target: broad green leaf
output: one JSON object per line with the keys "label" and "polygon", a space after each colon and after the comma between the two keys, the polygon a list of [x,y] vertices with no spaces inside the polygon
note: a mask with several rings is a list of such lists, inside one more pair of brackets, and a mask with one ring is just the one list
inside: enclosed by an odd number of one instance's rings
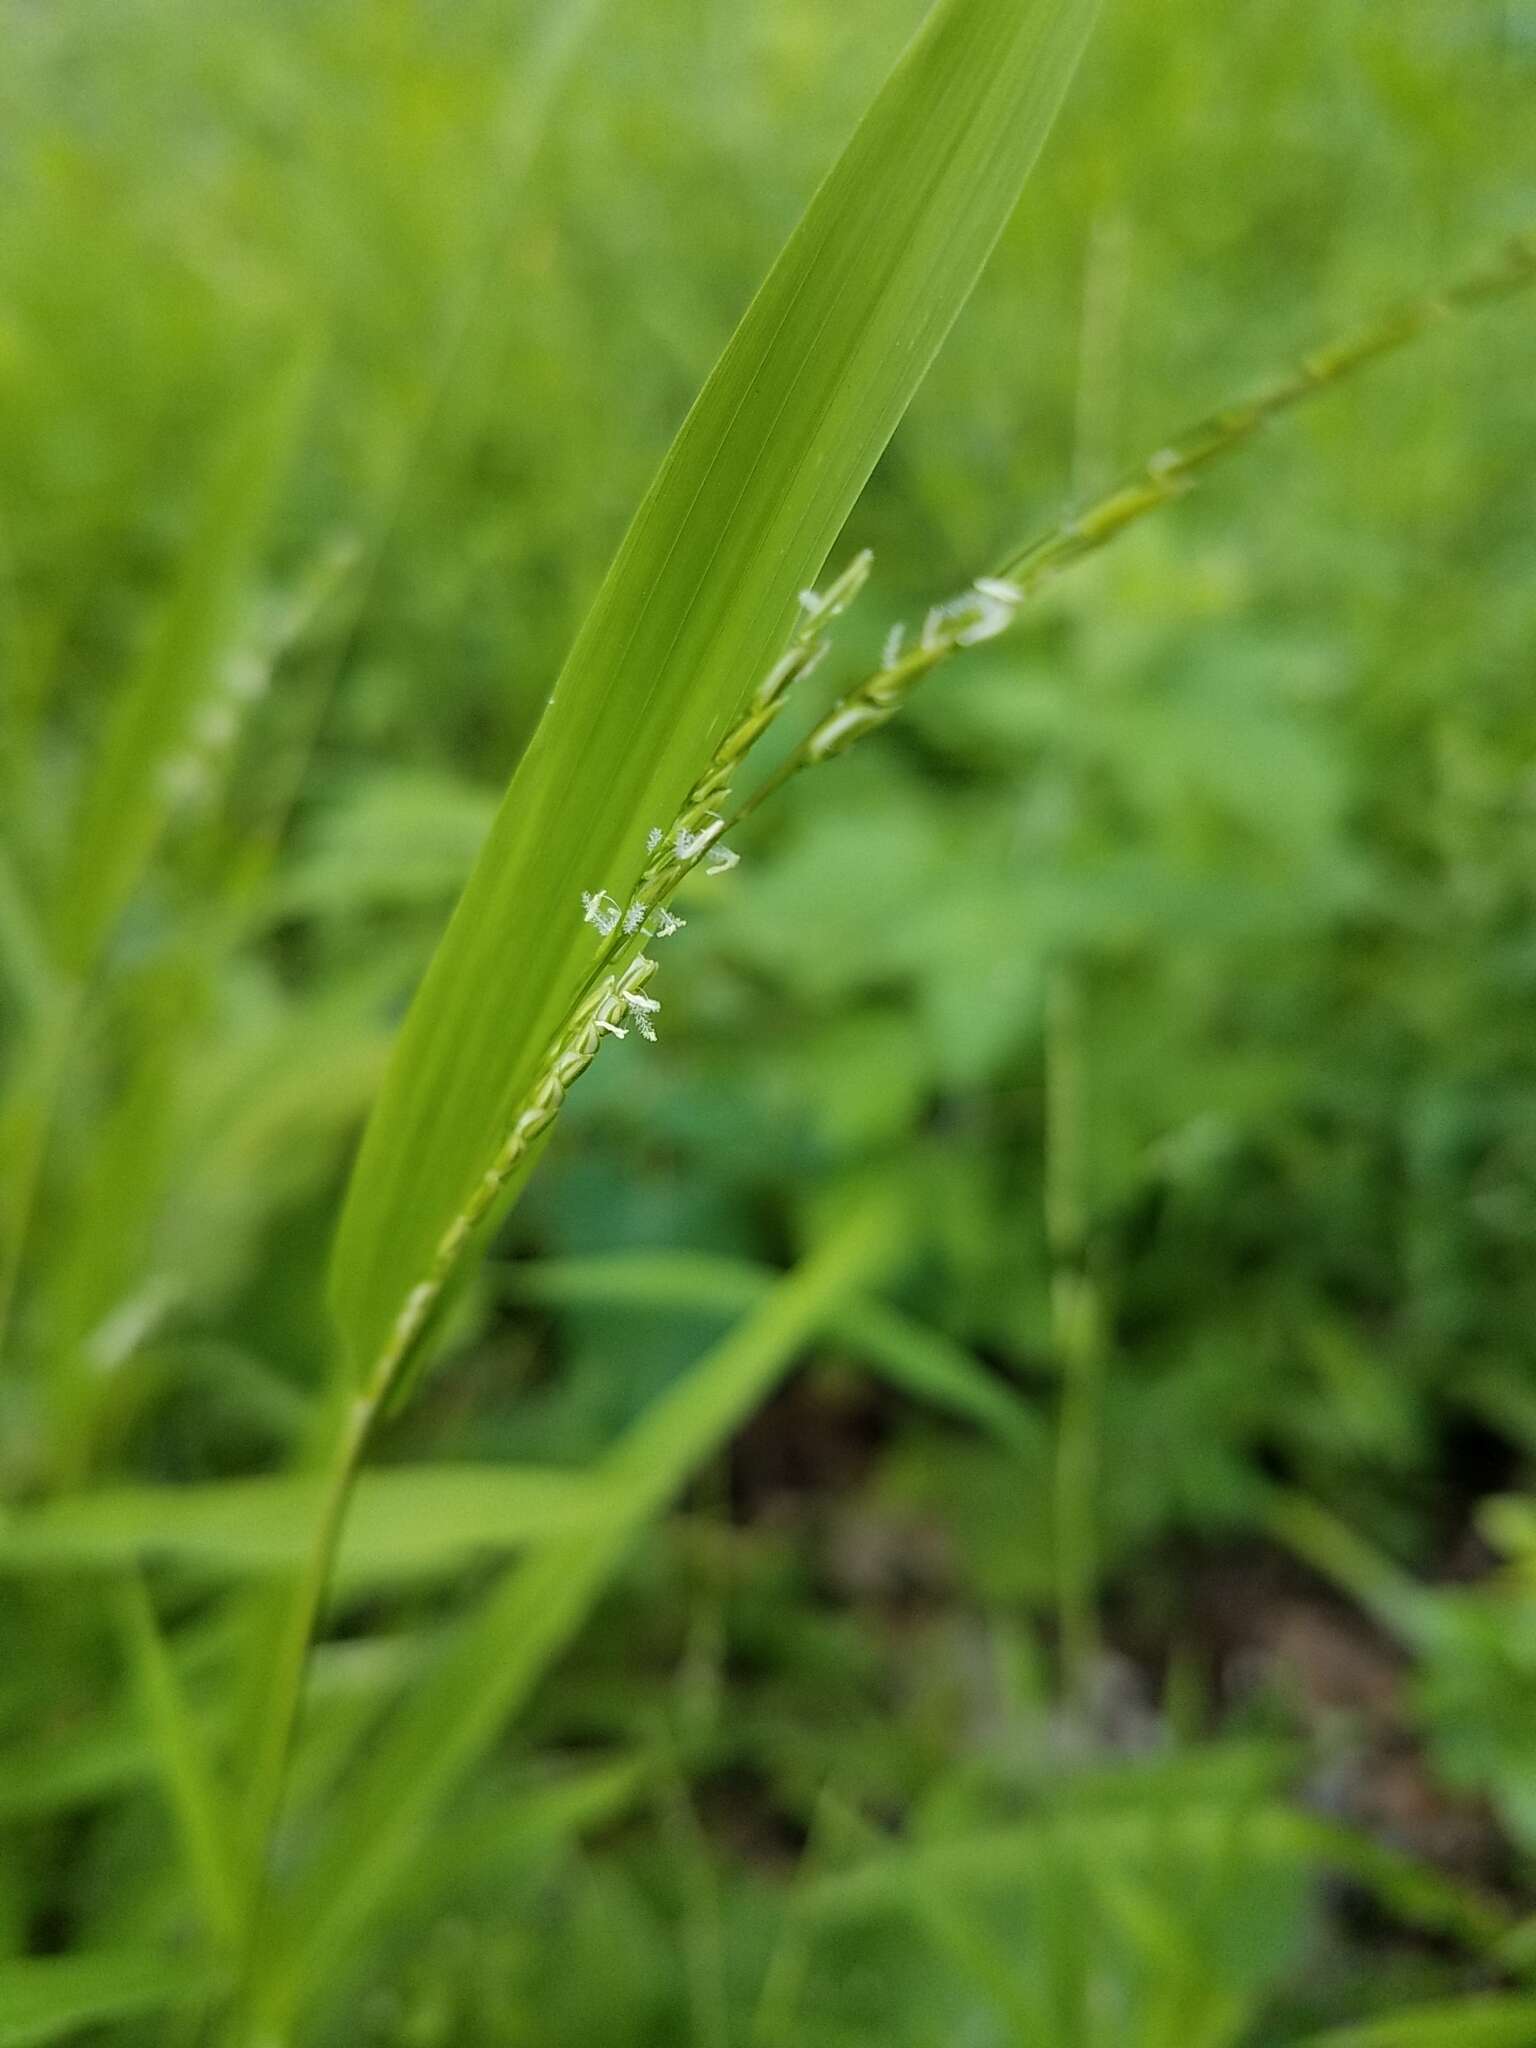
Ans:
{"label": "broad green leaf", "polygon": [[317,1858],[289,1903],[267,1996],[285,2011],[357,1936],[411,1867],[438,1813],[576,1634],[639,1534],[774,1386],[836,1303],[877,1282],[896,1252],[901,1222],[888,1199],[858,1201],[815,1251],[636,1423],[593,1474],[610,1512],[605,1523],[550,1543],[511,1568],[459,1630],[390,1723],[379,1734],[348,1798],[329,1825]]}
{"label": "broad green leaf", "polygon": [[210,1972],[185,1956],[125,1950],[0,1962],[0,2048],[24,2048],[72,2037],[85,2027],[156,2011],[196,2005],[206,1998],[211,1987]]}
{"label": "broad green leaf", "polygon": [[240,622],[240,609],[257,571],[269,516],[302,420],[315,366],[312,353],[296,348],[264,381],[211,464],[197,508],[194,530],[176,580],[134,671],[112,705],[80,802],[58,907],[57,950],[74,973],[85,971],[140,880],[176,799],[178,771],[194,741],[198,713],[211,701]]}
{"label": "broad green leaf", "polygon": [[[1026,1454],[1044,1454],[1044,1425],[1026,1401],[949,1337],[876,1300],[855,1298],[835,1305],[822,1333],[838,1341],[901,1391],[983,1426],[1009,1449]],[[663,1252],[613,1255],[518,1264],[504,1268],[504,1288],[516,1301],[551,1306],[600,1305],[733,1316],[747,1312],[772,1289],[776,1275],[750,1262],[697,1254]]]}
{"label": "broad green leaf", "polygon": [[[312,1474],[188,1484],[108,1488],[0,1515],[0,1575],[120,1567],[158,1559],[177,1560],[227,1574],[277,1573],[297,1569],[308,1555],[321,1484]],[[342,1540],[337,1573],[344,1584],[424,1578],[450,1571],[478,1554],[505,1552],[545,1538],[568,1537],[603,1520],[606,1511],[601,1491],[586,1479],[555,1471],[485,1465],[415,1467],[371,1472],[358,1482]]]}
{"label": "broad green leaf", "polygon": [[1090,24],[1095,0],[940,0],[814,199],[679,433],[588,616],[405,1025],[353,1177],[333,1263],[333,1305],[358,1372],[381,1353],[404,1299],[487,1167],[593,959],[593,933],[582,923],[581,891],[603,887],[622,899],[643,866],[647,829],[667,826],[746,694],[779,653],[802,588],[814,582],[846,517],[1005,224],[1062,97]]}

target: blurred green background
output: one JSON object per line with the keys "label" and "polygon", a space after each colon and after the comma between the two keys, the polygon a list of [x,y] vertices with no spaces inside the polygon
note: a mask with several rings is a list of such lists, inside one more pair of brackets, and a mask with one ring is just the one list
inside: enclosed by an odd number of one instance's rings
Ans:
{"label": "blurred green background", "polygon": [[[914,1179],[926,1226],[897,1289],[908,1336],[959,1346],[1023,1404],[1008,1442],[895,1389],[863,1346],[829,1340],[638,1554],[577,1646],[453,1811],[409,1892],[311,2004],[300,2039],[341,2044],[1260,2048],[1419,2003],[1452,2002],[1443,2030],[1351,2040],[1536,2042],[1536,2027],[1477,2035],[1474,2000],[1536,1982],[1536,1515],[1518,1499],[1536,1451],[1536,577],[1532,301],[1455,324],[1297,417],[946,673],[880,738],[766,809],[671,951],[664,1044],[596,1066],[464,1316],[454,1357],[381,1447],[381,1460],[586,1466],[730,1321],[673,1254],[782,1266],[851,1172]],[[344,1173],[396,1022],[626,519],[748,296],[919,14],[916,0],[545,0],[6,0],[0,103],[0,1265],[0,1500],[273,1472],[291,1453],[334,1370],[320,1281]],[[1068,501],[1318,338],[1460,266],[1536,215],[1536,7],[1531,0],[1112,1],[1024,207],[853,522],[876,567],[826,688]],[[39,1566],[0,1524],[0,1957],[181,1937],[194,1919],[100,1565]],[[166,831],[67,1015],[38,957],[114,702],[176,604],[256,390],[298,333],[319,377],[193,742],[165,764]],[[324,1659],[317,1783],[489,1567],[474,1565],[344,1597]],[[188,1688],[215,1724],[235,1596],[207,1569],[160,1562],[151,1585]],[[570,1260],[622,1254],[643,1308]],[[80,2034],[126,2044],[171,2039],[153,2015]]]}

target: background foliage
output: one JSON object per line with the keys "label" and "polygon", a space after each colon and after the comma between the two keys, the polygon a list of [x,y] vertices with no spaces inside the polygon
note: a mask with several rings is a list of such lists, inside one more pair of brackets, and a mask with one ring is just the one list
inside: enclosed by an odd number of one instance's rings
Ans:
{"label": "background foliage", "polygon": [[[386,1467],[544,1467],[536,1514],[581,1526],[580,1478],[870,1173],[921,1188],[924,1236],[898,1274],[899,1338],[833,1320],[793,1381],[640,1549],[571,1654],[488,1759],[369,1940],[329,1968],[302,2038],[353,2043],[1234,2043],[1536,2040],[1523,1992],[1536,1820],[1536,1523],[1518,1497],[1536,1441],[1536,1132],[1530,306],[1448,329],[1311,411],[1057,589],[1021,635],[966,655],[881,736],[763,813],[670,952],[665,1043],[613,1049],[582,1086],[438,1377],[381,1446]],[[0,142],[0,772],[1,1188],[8,1339],[0,1405],[0,1956],[42,1958],[180,1943],[219,1903],[185,1848],[155,1680],[162,1651],[217,1756],[239,1755],[236,1622],[264,1583],[233,1540],[279,1560],[293,1502],[249,1493],[177,1553],[136,1487],[271,1474],[299,1442],[336,1369],[321,1280],[342,1179],[390,1037],[619,532],[750,291],[918,14],[906,0],[555,6],[9,1]],[[849,529],[877,553],[873,586],[840,635],[839,674],[1093,481],[1318,336],[1443,273],[1536,213],[1536,12],[1529,4],[1111,5],[1025,206]],[[436,1494],[362,1502],[297,1787],[310,1814],[435,1632],[472,1606],[535,1509]],[[128,806],[101,766],[146,674],[218,663],[195,743]],[[990,1430],[914,1395],[900,1340],[962,1351],[1019,1398]],[[163,1985],[81,1979],[69,1995],[112,2041],[164,2040]],[[56,2037],[60,2004],[34,2025],[21,1963],[0,1964],[0,2042]]]}

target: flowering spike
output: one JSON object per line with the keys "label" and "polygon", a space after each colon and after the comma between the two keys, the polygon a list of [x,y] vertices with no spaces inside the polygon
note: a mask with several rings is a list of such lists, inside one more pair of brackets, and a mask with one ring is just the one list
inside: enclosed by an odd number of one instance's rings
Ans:
{"label": "flowering spike", "polygon": [[753,710],[764,710],[776,703],[789,683],[804,672],[805,654],[803,644],[796,642],[772,667],[757,688],[751,701]]}

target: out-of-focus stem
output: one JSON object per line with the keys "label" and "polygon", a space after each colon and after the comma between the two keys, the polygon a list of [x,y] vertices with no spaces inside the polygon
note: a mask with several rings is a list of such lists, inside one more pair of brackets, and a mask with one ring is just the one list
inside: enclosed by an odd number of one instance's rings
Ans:
{"label": "out-of-focus stem", "polygon": [[[1052,966],[1047,984],[1044,1026],[1045,1131],[1044,1210],[1050,1265],[1051,1330],[1062,1383],[1056,1450],[1054,1513],[1057,1607],[1061,1676],[1066,1696],[1081,1701],[1087,1693],[1099,1652],[1098,1595],[1102,1418],[1107,1318],[1092,1260],[1090,1143],[1092,1108],[1086,1036],[1087,982],[1081,963],[1067,955]],[[1080,333],[1073,480],[1080,498],[1101,487],[1114,462],[1114,427],[1127,287],[1128,231],[1122,216],[1102,211],[1094,219],[1087,245]]]}
{"label": "out-of-focus stem", "polygon": [[1105,1315],[1092,1263],[1087,1156],[1091,1112],[1085,1039],[1085,989],[1078,965],[1063,961],[1052,970],[1047,989],[1045,1032],[1046,1115],[1044,1208],[1050,1264],[1050,1305],[1053,1346],[1062,1378],[1055,1467],[1054,1520],[1057,1608],[1063,1686],[1069,1696],[1082,1697],[1100,1647],[1097,1613],[1101,1411],[1106,1364]]}

